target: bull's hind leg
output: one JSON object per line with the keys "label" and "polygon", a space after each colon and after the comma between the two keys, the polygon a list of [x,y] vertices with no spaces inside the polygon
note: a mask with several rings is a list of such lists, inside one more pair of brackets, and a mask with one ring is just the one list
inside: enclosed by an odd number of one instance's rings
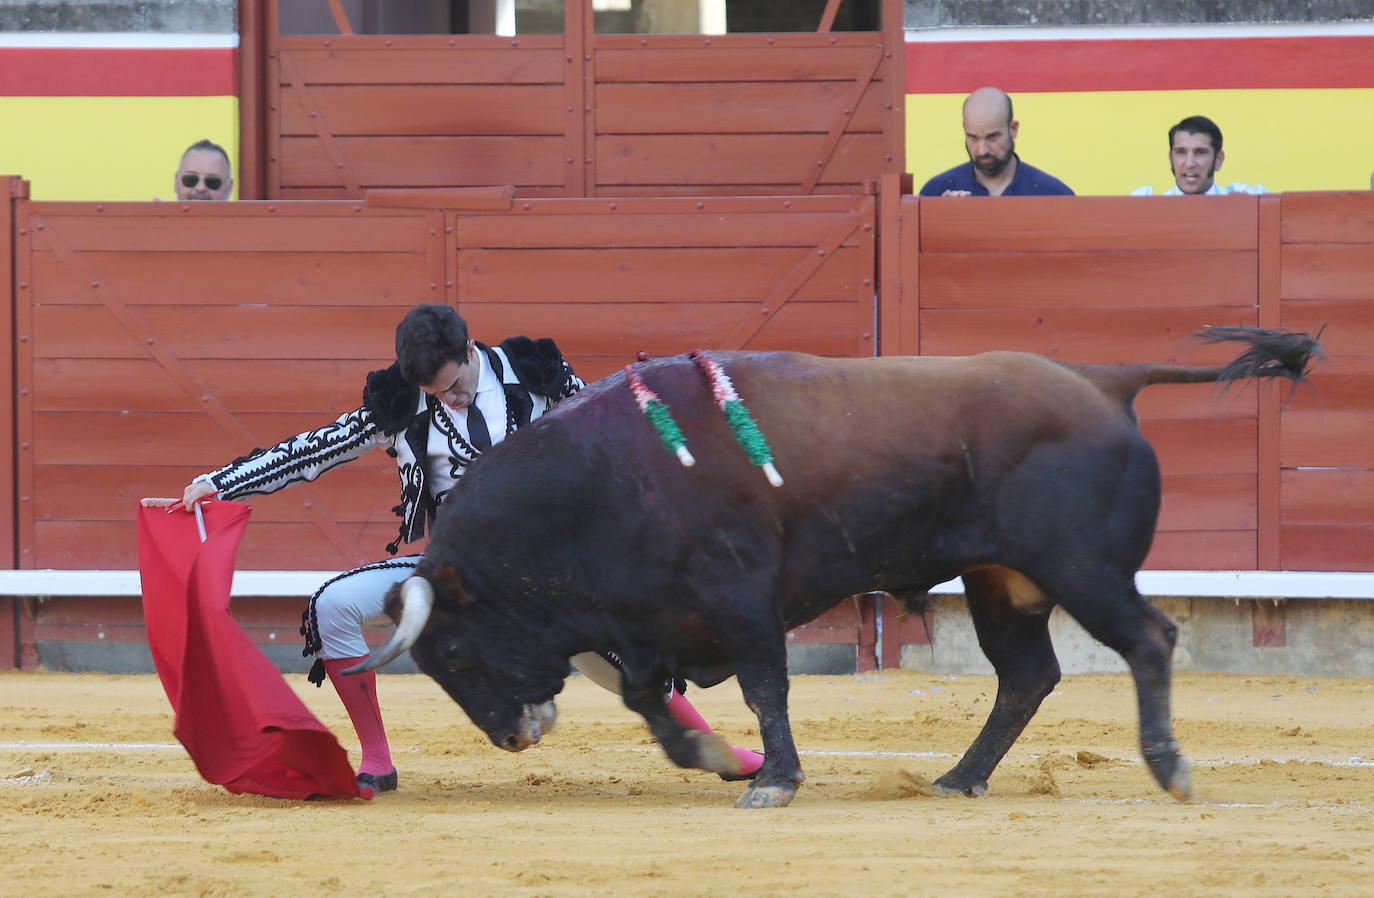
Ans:
{"label": "bull's hind leg", "polygon": [[964,573],[963,578],[970,611],[982,651],[992,664],[999,680],[996,698],[986,723],[957,765],[934,782],[935,791],[945,794],[984,795],[988,787],[988,779],[1060,678],[1060,670],[1048,632],[1049,603],[1023,576],[1002,567]]}
{"label": "bull's hind leg", "polygon": [[[1139,594],[1131,577],[1123,580],[1113,575],[1099,578],[1087,576],[1055,595],[1063,607],[1095,638],[1121,655],[1128,665],[1136,685],[1142,753],[1153,775],[1163,788],[1179,799],[1187,799],[1191,792],[1190,766],[1172,732],[1170,702],[1172,652],[1176,643],[1177,627],[1172,621]],[[1088,587],[1115,581],[1119,584],[1114,587],[1088,591]]]}

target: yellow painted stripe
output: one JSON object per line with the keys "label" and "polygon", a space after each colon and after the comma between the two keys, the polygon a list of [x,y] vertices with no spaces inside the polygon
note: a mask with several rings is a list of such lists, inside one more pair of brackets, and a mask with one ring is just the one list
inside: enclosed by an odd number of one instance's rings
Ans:
{"label": "yellow painted stripe", "polygon": [[[1269,191],[1368,190],[1374,166],[1374,117],[1363,112],[1374,108],[1374,88],[1353,89],[1142,91],[1013,94],[1015,113],[1020,126],[1016,149],[1021,158],[1063,180],[1079,195],[1121,195],[1148,183],[1159,193],[1173,184],[1168,165],[1167,134],[1169,127],[1187,115],[1202,114],[1216,121],[1223,131],[1225,159],[1217,180],[1224,185],[1237,181],[1265,186]],[[906,97],[907,165],[918,189],[931,176],[968,160],[963,145],[961,118],[962,94],[911,94]]]}
{"label": "yellow painted stripe", "polygon": [[208,138],[228,150],[237,174],[238,102],[234,96],[189,97],[0,97],[0,173],[22,176],[30,181],[30,197],[37,200],[79,200],[138,201],[175,199],[172,182],[183,151],[199,139]]}

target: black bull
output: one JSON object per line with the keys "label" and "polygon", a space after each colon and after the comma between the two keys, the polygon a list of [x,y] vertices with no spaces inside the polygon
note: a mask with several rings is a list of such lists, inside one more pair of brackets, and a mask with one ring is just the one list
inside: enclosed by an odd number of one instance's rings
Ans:
{"label": "black bull", "polygon": [[1276,377],[1300,381],[1320,344],[1307,334],[1216,327],[1201,336],[1251,344],[1232,364],[1208,368],[1153,364],[1077,366],[1022,353],[834,360],[784,353],[713,353],[753,414],[786,483],[775,489],[747,458],[694,361],[680,356],[641,363],[634,370],[668,404],[696,459],[694,468],[681,465],[637,406],[624,373],[602,379],[481,457],[444,506],[416,575],[388,598],[398,631],[366,666],[382,664],[406,648],[497,746],[517,751],[537,742],[577,652],[612,649],[624,662],[622,694],[677,765],[731,773],[733,760],[713,736],[683,728],[668,715],[661,690],[665,675],[683,676],[707,687],[735,673],[747,704],[758,716],[766,761],[736,806],[784,806],[804,779],[788,722],[785,633],[855,594],[882,590],[910,602],[940,582],[961,576],[978,639],[998,678],[997,696],[985,725],[959,762],[935,782],[941,792],[976,795],[1061,676],[1047,624],[1055,604],[1127,661],[1137,688],[1142,753],[1159,785],[1180,798],[1190,794],[1189,767],[1170,728],[1170,666],[1177,628],[1138,593],[1133,580],[1151,545],[1162,490],[1156,456],[1136,427],[1131,398],[1146,385]]}

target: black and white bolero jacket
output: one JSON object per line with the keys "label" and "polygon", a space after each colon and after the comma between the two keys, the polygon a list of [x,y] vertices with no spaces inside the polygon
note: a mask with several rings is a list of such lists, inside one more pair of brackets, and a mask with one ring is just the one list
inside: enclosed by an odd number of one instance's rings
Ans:
{"label": "black and white bolero jacket", "polygon": [[[361,406],[322,428],[293,436],[271,447],[257,450],[197,479],[208,479],[219,491],[220,499],[239,499],[271,493],[295,483],[312,481],[325,472],[381,446],[397,459],[402,501],[392,509],[401,519],[399,538],[386,547],[394,555],[400,545],[422,538],[445,495],[480,451],[452,432],[445,441],[448,458],[433,459],[431,429],[448,421],[439,401],[403,379],[396,364],[368,375]],[[494,347],[476,343],[503,385],[506,408],[505,434],[511,433],[585,385],[551,339],[513,337]]]}

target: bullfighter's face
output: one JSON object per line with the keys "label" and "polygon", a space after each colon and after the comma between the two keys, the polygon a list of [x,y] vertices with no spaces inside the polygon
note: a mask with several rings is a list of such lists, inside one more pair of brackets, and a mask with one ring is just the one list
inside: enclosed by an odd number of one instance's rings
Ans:
{"label": "bullfighter's face", "polygon": [[449,614],[436,608],[423,634],[412,648],[412,656],[421,670],[439,684],[496,746],[511,751],[520,751],[538,743],[543,735],[553,729],[557,714],[553,699],[560,690],[570,669],[565,658],[560,665],[550,657],[545,669],[531,669],[517,651],[503,649],[499,641],[470,639],[464,636],[463,613]]}
{"label": "bullfighter's face", "polygon": [[473,402],[476,395],[480,373],[480,365],[477,360],[475,343],[469,340],[465,359],[446,362],[438,371],[431,382],[420,385],[423,391],[434,396],[450,408],[456,411],[465,408]]}

